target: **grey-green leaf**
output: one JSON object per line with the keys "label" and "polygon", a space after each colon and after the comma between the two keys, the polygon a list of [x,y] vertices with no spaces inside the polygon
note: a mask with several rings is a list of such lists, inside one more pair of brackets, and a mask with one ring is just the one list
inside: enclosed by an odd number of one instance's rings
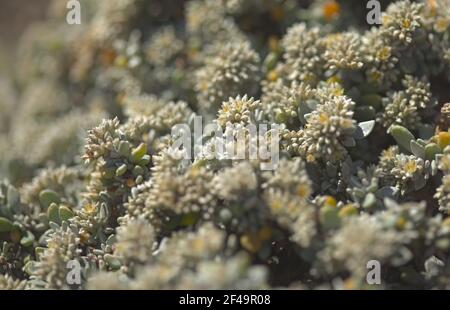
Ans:
{"label": "grey-green leaf", "polygon": [[388,129],[388,133],[391,134],[396,141],[399,146],[408,151],[411,152],[410,144],[411,140],[415,140],[413,135],[409,130],[402,126],[398,125],[393,125]]}
{"label": "grey-green leaf", "polygon": [[385,186],[381,188],[376,192],[376,194],[377,196],[382,199],[387,198],[393,198],[397,195],[398,191],[398,189],[394,187],[390,186]]}
{"label": "grey-green leaf", "polygon": [[63,221],[67,221],[74,216],[74,214],[72,210],[69,207],[65,206],[61,206],[59,209],[59,216],[62,222]]}
{"label": "grey-green leaf", "polygon": [[306,124],[307,121],[306,120],[305,115],[311,112],[312,111],[305,102],[301,102],[299,105],[297,110],[299,119],[302,124]]}
{"label": "grey-green leaf", "polygon": [[347,147],[354,147],[356,144],[355,139],[351,137],[346,137],[346,138],[342,140],[343,145]]}
{"label": "grey-green leaf", "polygon": [[42,190],[39,195],[39,199],[42,207],[46,209],[47,208],[53,203],[60,203],[60,198],[58,194],[54,191],[49,189],[44,189],[46,190]]}
{"label": "grey-green leaf", "polygon": [[134,162],[137,162],[142,159],[143,156],[146,155],[147,149],[147,145],[144,143],[142,143],[132,151],[132,158]]}
{"label": "grey-green leaf", "polygon": [[377,201],[376,200],[376,196],[372,193],[368,193],[365,197],[364,202],[363,200],[362,207],[366,209],[367,209],[371,208],[375,206]]}
{"label": "grey-green leaf", "polygon": [[333,229],[339,227],[340,223],[340,219],[338,213],[338,209],[334,207],[330,207],[326,206],[320,209],[320,220],[325,229]]}
{"label": "grey-green leaf", "polygon": [[121,166],[116,169],[115,174],[118,177],[122,176],[127,170],[127,166],[126,164],[122,164]]}
{"label": "grey-green leaf", "polygon": [[354,133],[353,137],[358,140],[358,139],[362,139],[366,137],[373,131],[375,124],[375,120],[369,120],[371,121],[367,121],[358,123],[357,128]]}
{"label": "grey-green leaf", "polygon": [[278,55],[274,52],[270,52],[265,59],[263,64],[266,70],[272,70],[275,66],[278,60]]}
{"label": "grey-green leaf", "polygon": [[435,159],[435,156],[441,152],[440,148],[439,147],[436,143],[430,143],[426,145],[424,151],[425,149],[425,158],[429,160],[431,160]]}
{"label": "grey-green leaf", "polygon": [[27,232],[25,236],[24,235],[20,241],[21,245],[25,247],[28,247],[32,245],[35,239],[35,237],[31,232]]}
{"label": "grey-green leaf", "polygon": [[425,147],[420,144],[414,140],[411,140],[410,145],[411,152],[416,156],[420,158],[425,158]]}
{"label": "grey-green leaf", "polygon": [[32,275],[34,272],[36,268],[36,262],[34,261],[28,261],[24,267],[23,269],[28,275]]}
{"label": "grey-green leaf", "polygon": [[0,217],[0,232],[10,232],[13,228],[13,224],[9,219],[2,217]]}
{"label": "grey-green leaf", "polygon": [[105,254],[104,257],[105,260],[111,268],[115,270],[119,269],[122,265],[122,263],[119,257],[109,254]]}
{"label": "grey-green leaf", "polygon": [[355,113],[354,118],[358,120],[364,121],[368,121],[373,119],[376,115],[376,110],[371,106],[360,106],[355,108]]}
{"label": "grey-green leaf", "polygon": [[59,208],[57,204],[56,203],[52,203],[48,208],[47,211],[47,215],[50,222],[59,223],[60,223],[59,210]]}
{"label": "grey-green leaf", "polygon": [[16,188],[10,185],[8,186],[7,195],[7,203],[9,210],[13,212],[17,212],[20,206],[20,197],[19,193]]}
{"label": "grey-green leaf", "polygon": [[45,247],[41,247],[39,246],[35,248],[35,254],[37,259],[39,260],[40,259],[40,255],[47,249]]}
{"label": "grey-green leaf", "polygon": [[381,106],[382,101],[382,97],[380,95],[372,93],[373,94],[367,94],[362,96],[361,100],[362,104],[369,106],[371,106],[377,110],[379,110]]}
{"label": "grey-green leaf", "polygon": [[424,124],[419,126],[419,135],[421,139],[427,140],[431,138],[434,134],[434,126],[432,126],[428,124]]}

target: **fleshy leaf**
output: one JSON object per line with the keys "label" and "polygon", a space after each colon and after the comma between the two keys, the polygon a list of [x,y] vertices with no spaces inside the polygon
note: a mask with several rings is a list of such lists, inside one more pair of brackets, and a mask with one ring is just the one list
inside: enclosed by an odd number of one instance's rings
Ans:
{"label": "fleshy leaf", "polygon": [[354,138],[358,140],[367,137],[373,130],[375,125],[375,121],[373,120],[369,120],[371,121],[367,121],[358,123],[357,128],[355,131],[354,136]]}
{"label": "fleshy leaf", "polygon": [[424,147],[414,140],[411,140],[410,145],[411,152],[416,156],[420,158],[425,158],[425,147]]}
{"label": "fleshy leaf", "polygon": [[391,134],[398,144],[400,146],[404,149],[410,152],[411,152],[410,144],[411,140],[414,140],[414,136],[409,130],[402,126],[398,125],[393,125],[388,129],[388,133]]}

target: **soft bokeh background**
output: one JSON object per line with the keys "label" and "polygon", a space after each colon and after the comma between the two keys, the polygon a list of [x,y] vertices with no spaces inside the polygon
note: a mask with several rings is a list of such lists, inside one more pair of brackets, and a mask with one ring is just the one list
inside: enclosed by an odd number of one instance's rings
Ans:
{"label": "soft bokeh background", "polygon": [[15,55],[15,49],[20,36],[29,24],[37,20],[45,19],[47,9],[49,0],[0,0],[0,75],[4,74],[11,70],[14,63]]}

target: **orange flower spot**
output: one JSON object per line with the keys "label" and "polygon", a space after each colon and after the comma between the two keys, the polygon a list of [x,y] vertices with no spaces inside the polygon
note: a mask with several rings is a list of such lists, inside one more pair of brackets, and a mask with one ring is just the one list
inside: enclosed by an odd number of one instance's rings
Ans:
{"label": "orange flower spot", "polygon": [[284,11],[282,7],[277,7],[273,9],[272,9],[270,13],[271,19],[276,22],[278,22],[282,20],[284,16]]}
{"label": "orange flower spot", "polygon": [[340,4],[333,0],[329,0],[331,1],[328,1],[323,5],[322,10],[324,18],[328,21],[330,21],[336,17],[340,14]]}
{"label": "orange flower spot", "polygon": [[136,184],[134,180],[132,179],[127,179],[126,184],[127,186],[131,188],[132,186],[133,188]]}

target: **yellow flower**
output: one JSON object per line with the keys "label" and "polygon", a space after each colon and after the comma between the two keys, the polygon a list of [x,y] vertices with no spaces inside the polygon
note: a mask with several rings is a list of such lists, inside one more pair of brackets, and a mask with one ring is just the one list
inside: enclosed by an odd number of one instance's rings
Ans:
{"label": "yellow flower", "polygon": [[304,184],[300,184],[299,186],[298,184],[296,191],[297,191],[297,195],[302,198],[307,198],[310,194],[310,190],[309,186]]}
{"label": "yellow flower", "polygon": [[347,204],[340,210],[339,211],[338,215],[341,217],[345,217],[349,216],[356,215],[358,212],[357,208],[353,205],[351,204]]}
{"label": "yellow flower", "polygon": [[328,206],[336,207],[337,203],[336,199],[332,196],[325,196],[324,199],[324,203],[327,207]]}
{"label": "yellow flower", "polygon": [[85,204],[83,208],[84,212],[90,215],[95,213],[97,209],[95,205],[91,204]]}
{"label": "yellow flower", "polygon": [[259,230],[255,232],[256,231],[251,231],[244,234],[240,237],[240,240],[241,246],[247,250],[252,253],[255,253],[259,251],[265,241],[269,239],[272,235],[272,230],[270,227],[266,226]]}
{"label": "yellow flower", "polygon": [[199,90],[203,92],[204,92],[208,90],[208,85],[205,81],[201,81],[199,84]]}
{"label": "yellow flower", "polygon": [[447,218],[443,220],[442,225],[448,227],[450,230],[450,217],[447,217]]}
{"label": "yellow flower", "polygon": [[410,20],[405,18],[402,22],[402,26],[405,28],[409,28],[411,26],[411,22]]}
{"label": "yellow flower", "polygon": [[281,201],[278,199],[274,199],[276,200],[272,201],[271,206],[270,204],[272,211],[274,211],[275,212],[280,210],[281,209],[283,205]]}
{"label": "yellow flower", "polygon": [[311,162],[309,163],[314,162],[315,162],[315,158],[312,154],[308,154],[306,157],[307,162]]}
{"label": "yellow flower", "polygon": [[274,52],[278,52],[280,49],[279,42],[278,38],[274,36],[270,36],[268,40],[268,46],[270,50]]}
{"label": "yellow flower", "polygon": [[388,60],[391,55],[391,48],[386,46],[382,48],[377,52],[377,58],[378,58],[383,61]]}
{"label": "yellow flower", "polygon": [[404,166],[406,173],[411,174],[415,173],[417,170],[417,165],[415,161],[413,160],[409,160]]}
{"label": "yellow flower", "polygon": [[315,74],[311,73],[305,73],[303,79],[305,83],[315,84],[313,83],[317,82],[317,78]]}
{"label": "yellow flower", "polygon": [[446,19],[443,18],[439,18],[435,23],[434,27],[438,32],[442,33],[446,31],[449,25]]}
{"label": "yellow flower", "polygon": [[336,83],[338,84],[342,84],[342,80],[339,76],[335,75],[331,76],[331,77],[327,79],[327,83],[330,84]]}
{"label": "yellow flower", "polygon": [[272,70],[267,73],[267,80],[272,81],[272,82],[277,80],[278,78],[278,72],[277,74],[276,70]]}
{"label": "yellow flower", "polygon": [[439,132],[436,138],[438,146],[443,150],[444,148],[450,144],[450,132]]}
{"label": "yellow flower", "polygon": [[396,222],[395,225],[397,229],[402,230],[405,228],[407,222],[405,218],[403,217],[399,217]]}
{"label": "yellow flower", "polygon": [[382,74],[381,73],[377,71],[374,71],[369,73],[369,77],[370,81],[375,82],[379,82],[381,80],[382,76]]}
{"label": "yellow flower", "polygon": [[383,151],[382,150],[382,155],[380,156],[384,159],[382,160],[386,160],[388,161],[393,159],[395,155],[394,149],[393,148],[389,148],[387,149]]}
{"label": "yellow flower", "polygon": [[240,237],[240,242],[242,247],[252,253],[254,253],[258,252],[262,245],[262,242],[258,235],[258,233],[254,232],[250,232],[245,234]]}
{"label": "yellow flower", "polygon": [[443,156],[440,161],[440,166],[441,166],[443,170],[450,170],[450,160],[449,156]]}
{"label": "yellow flower", "polygon": [[387,24],[391,22],[392,20],[391,16],[387,14],[383,14],[381,20],[382,20],[382,24]]}
{"label": "yellow flower", "polygon": [[119,67],[125,67],[128,63],[128,61],[126,57],[122,55],[118,56],[115,60],[115,64]]}
{"label": "yellow flower", "polygon": [[89,240],[90,236],[91,235],[87,232],[83,230],[83,231],[80,232],[80,241],[83,243],[87,242]]}
{"label": "yellow flower", "polygon": [[329,119],[328,115],[324,114],[326,113],[321,113],[318,118],[320,124],[321,123],[322,125],[326,125],[328,123]]}

